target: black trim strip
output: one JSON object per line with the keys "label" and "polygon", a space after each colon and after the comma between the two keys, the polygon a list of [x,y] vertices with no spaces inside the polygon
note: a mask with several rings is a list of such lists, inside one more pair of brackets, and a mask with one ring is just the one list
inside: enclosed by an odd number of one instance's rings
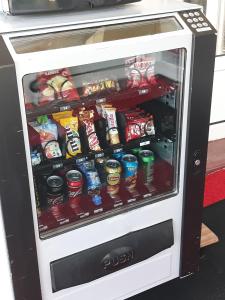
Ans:
{"label": "black trim strip", "polygon": [[188,124],[186,158],[186,172],[184,180],[184,200],[183,217],[182,234],[181,257],[181,262],[180,277],[186,276],[197,271],[199,267],[199,261],[201,226],[201,220],[204,192],[204,186],[206,166],[210,112],[214,70],[216,43],[216,35],[208,32],[199,34],[197,32],[193,37],[192,70],[192,75],[190,79],[189,119]]}
{"label": "black trim strip", "polygon": [[35,239],[29,186],[27,168],[20,110],[15,67],[12,59],[1,36],[0,37],[0,86],[1,96],[0,123],[0,135],[1,139],[0,156],[0,196],[7,242],[9,256],[15,297],[16,300],[23,300],[27,299],[38,300],[42,300],[41,292]]}

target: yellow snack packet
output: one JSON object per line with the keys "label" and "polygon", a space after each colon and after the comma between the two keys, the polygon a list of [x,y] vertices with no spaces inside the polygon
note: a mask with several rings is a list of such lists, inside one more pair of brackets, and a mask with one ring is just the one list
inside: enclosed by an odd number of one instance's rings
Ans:
{"label": "yellow snack packet", "polygon": [[65,128],[66,132],[66,137],[67,151],[66,158],[70,158],[75,156],[80,153],[82,153],[81,150],[81,145],[78,128],[78,117],[76,116],[72,116],[65,118],[66,117],[59,119],[59,121],[60,125]]}
{"label": "yellow snack packet", "polygon": [[72,110],[70,111],[66,111],[55,113],[52,114],[53,119],[56,121],[58,121],[63,118],[67,118],[72,117],[73,112]]}

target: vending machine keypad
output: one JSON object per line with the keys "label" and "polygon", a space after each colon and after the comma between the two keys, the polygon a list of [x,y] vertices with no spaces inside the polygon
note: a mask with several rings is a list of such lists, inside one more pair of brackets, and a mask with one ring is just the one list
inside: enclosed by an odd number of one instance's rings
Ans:
{"label": "vending machine keypad", "polygon": [[181,12],[180,15],[183,20],[194,33],[196,34],[210,31],[215,32],[215,29],[205,16],[200,10],[192,10],[194,11],[189,11]]}

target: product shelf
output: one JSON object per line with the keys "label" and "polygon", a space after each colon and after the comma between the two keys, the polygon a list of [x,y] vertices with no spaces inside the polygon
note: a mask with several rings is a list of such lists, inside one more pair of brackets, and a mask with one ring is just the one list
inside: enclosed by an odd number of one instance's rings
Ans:
{"label": "product shelf", "polygon": [[109,146],[109,147],[101,151],[97,152],[90,151],[86,153],[76,155],[75,157],[67,159],[63,158],[48,160],[43,161],[40,165],[34,166],[33,165],[33,170],[34,174],[36,174],[45,171],[52,171],[63,168],[65,166],[71,165],[82,162],[83,161],[91,159],[94,159],[106,156],[110,156],[121,151],[130,151],[131,149],[140,147],[149,146],[151,143],[156,142],[160,140],[160,136],[159,136],[153,135],[155,136],[148,136],[133,140],[125,144],[121,144]]}
{"label": "product shelf", "polygon": [[99,99],[104,98],[109,102],[113,103],[114,107],[119,108],[130,108],[137,105],[166,95],[172,92],[176,89],[176,84],[169,79],[161,75],[156,75],[153,83],[141,88],[136,88],[124,89],[120,91],[114,92],[107,94],[98,95],[94,95],[87,97],[81,97],[80,100],[76,100],[69,102],[61,99],[53,101],[45,105],[41,106],[32,106],[32,108],[27,107],[26,110],[27,120],[31,121],[38,117],[38,116],[46,114],[49,115],[53,113],[74,109],[75,110],[85,106],[87,109],[95,106]]}
{"label": "product shelf", "polygon": [[57,205],[53,209],[49,208],[43,208],[39,214],[38,218],[40,237],[44,239],[49,237],[55,235],[89,224],[98,220],[118,214],[122,210],[126,211],[144,205],[148,202],[158,201],[160,196],[160,201],[170,193],[175,191],[172,190],[173,184],[173,166],[172,166],[158,157],[154,165],[154,179],[151,185],[146,186],[143,182],[143,171],[140,167],[138,171],[137,182],[135,189],[132,193],[127,189],[123,178],[121,179],[119,191],[117,197],[111,198],[107,192],[107,187],[103,186],[101,189],[101,193],[103,201],[101,205],[94,205],[91,200],[91,196],[86,193],[81,194],[80,207],[73,207],[69,201],[65,201],[65,203]]}

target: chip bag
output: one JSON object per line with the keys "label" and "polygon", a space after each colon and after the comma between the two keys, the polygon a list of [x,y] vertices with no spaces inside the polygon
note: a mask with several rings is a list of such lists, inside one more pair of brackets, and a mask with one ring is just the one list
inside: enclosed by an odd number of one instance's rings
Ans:
{"label": "chip bag", "polygon": [[56,70],[45,72],[39,73],[37,79],[37,84],[39,88],[40,96],[39,101],[39,105],[44,105],[55,100],[62,100],[68,102],[74,101],[75,100],[79,100],[79,96],[76,88],[75,88],[71,74],[69,70],[65,68],[65,69]]}
{"label": "chip bag", "polygon": [[29,123],[30,126],[39,133],[41,144],[45,154],[46,158],[49,159],[60,157],[62,156],[58,141],[57,142],[58,136],[58,134],[57,125],[51,121],[48,117],[44,115],[37,118],[37,121]]}

